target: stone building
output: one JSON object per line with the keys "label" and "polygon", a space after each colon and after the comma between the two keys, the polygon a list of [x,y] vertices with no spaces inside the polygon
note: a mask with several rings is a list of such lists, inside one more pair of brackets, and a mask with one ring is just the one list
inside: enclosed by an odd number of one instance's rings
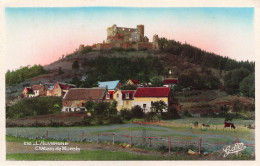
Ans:
{"label": "stone building", "polygon": [[153,37],[153,41],[151,42],[150,43],[148,37],[144,35],[144,25],[139,25],[135,28],[118,27],[118,26],[114,24],[113,26],[107,28],[107,37],[106,42],[95,44],[91,47],[95,50],[101,50],[115,48],[133,48],[137,50],[144,49],[152,49],[157,50],[158,48],[158,35],[154,35]]}

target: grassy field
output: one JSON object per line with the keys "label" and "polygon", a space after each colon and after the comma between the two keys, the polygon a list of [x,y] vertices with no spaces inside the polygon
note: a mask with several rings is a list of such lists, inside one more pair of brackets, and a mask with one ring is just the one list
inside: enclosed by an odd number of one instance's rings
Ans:
{"label": "grassy field", "polygon": [[[185,152],[179,153],[174,153],[168,154],[168,152],[157,152],[152,149],[146,147],[146,148],[141,149],[137,147],[124,149],[124,151],[120,150],[120,145],[103,144],[79,143],[75,143],[80,147],[84,145],[92,145],[96,146],[99,145],[99,150],[82,150],[78,153],[65,153],[61,152],[61,153],[52,152],[32,153],[33,152],[27,153],[6,153],[6,160],[26,160],[30,161],[49,160],[96,160],[100,161],[113,160],[217,160],[223,160],[224,158],[214,153],[210,155],[189,155]],[[16,145],[25,141],[30,142],[36,141],[34,139],[22,138],[20,137],[6,136],[6,141],[9,143],[16,143]],[[226,160],[251,160],[255,158],[248,154],[243,153],[238,155],[231,155],[224,159]],[[52,141],[54,140],[48,139],[46,141]],[[114,147],[114,150],[109,148]],[[136,153],[138,152],[144,152],[142,153]],[[105,147],[108,146],[108,148]]]}
{"label": "grassy field", "polygon": [[19,153],[7,154],[6,157],[7,160],[195,160],[196,158],[189,156],[182,157],[180,156],[171,156],[167,157],[159,156],[155,156],[141,155],[135,154],[128,152],[113,152],[105,150],[97,150],[95,151],[80,151],[80,153],[71,154],[53,153],[47,153],[35,154],[31,153],[23,154]]}

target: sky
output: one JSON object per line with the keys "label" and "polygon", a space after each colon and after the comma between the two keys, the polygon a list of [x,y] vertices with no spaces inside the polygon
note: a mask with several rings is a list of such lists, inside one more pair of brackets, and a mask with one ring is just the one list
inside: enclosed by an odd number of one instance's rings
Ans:
{"label": "sky", "polygon": [[145,34],[152,42],[152,36],[157,33],[160,37],[164,37],[192,45],[207,51],[238,60],[244,60],[255,61],[254,44],[254,8],[239,8],[221,7],[217,8],[207,7],[195,8],[185,7],[173,7],[165,8],[161,7],[155,8],[119,7],[72,7],[68,8],[64,7],[7,7],[5,10],[5,35],[6,40],[5,47],[5,55],[6,69],[12,70],[24,66],[38,64],[45,65],[57,60],[63,55],[71,53],[77,49],[80,44],[89,45],[103,42],[106,38],[107,33],[106,29],[114,24],[120,27],[125,27],[134,28],[139,24],[145,25]]}

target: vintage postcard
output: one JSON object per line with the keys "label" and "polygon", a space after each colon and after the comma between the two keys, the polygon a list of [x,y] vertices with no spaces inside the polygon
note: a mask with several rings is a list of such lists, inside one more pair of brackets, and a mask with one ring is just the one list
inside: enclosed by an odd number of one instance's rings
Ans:
{"label": "vintage postcard", "polygon": [[111,1],[112,4],[92,1],[88,1],[74,5],[58,4],[49,5],[35,4],[31,5],[7,3],[3,6],[4,16],[4,63],[3,68],[5,87],[3,118],[4,126],[3,134],[5,164],[22,161],[99,161],[99,164],[104,164],[108,161],[120,162],[133,161],[168,161],[168,164],[182,164],[175,161],[192,161],[199,165],[201,161],[228,162],[243,160],[256,166],[256,104],[256,57],[255,45],[257,4],[243,2],[233,5],[184,5],[179,6],[170,2],[159,4],[153,0],[151,4],[139,3],[127,4]]}

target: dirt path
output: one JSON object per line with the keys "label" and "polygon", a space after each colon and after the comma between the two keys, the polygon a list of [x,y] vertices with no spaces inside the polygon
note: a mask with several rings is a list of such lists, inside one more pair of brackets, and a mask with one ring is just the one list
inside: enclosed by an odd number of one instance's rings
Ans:
{"label": "dirt path", "polygon": [[[105,144],[89,143],[81,143],[69,142],[69,144],[65,147],[69,148],[73,148],[77,147],[81,150],[89,151],[96,150],[105,150],[113,152],[128,152],[134,154],[142,155],[146,155],[158,157],[168,157],[172,156],[185,158],[186,157],[190,159],[188,160],[225,160],[229,158],[223,158],[223,153],[221,152],[217,152],[206,155],[197,155],[199,154],[193,155],[189,155],[188,153],[182,152],[174,152],[170,153],[166,152],[150,151],[134,147],[127,147],[120,145]],[[25,146],[23,143],[19,142],[6,142],[6,152],[7,154],[14,153],[62,153],[78,153],[81,151],[45,151],[35,150],[36,146]],[[43,147],[50,148],[55,148],[59,146],[45,146]],[[251,160],[255,159],[255,155],[251,155]]]}
{"label": "dirt path", "polygon": [[[186,156],[188,157],[189,155],[185,153],[170,153],[172,154],[154,151],[150,151],[134,147],[127,147],[119,145],[106,144],[88,143],[81,143],[69,142],[68,148],[73,147],[77,147],[81,149],[79,150],[84,150],[88,151],[95,150],[105,150],[115,152],[129,152],[134,154],[147,155],[166,157],[171,156],[174,154],[176,156],[182,156],[182,157]],[[12,153],[53,153],[53,151],[44,151],[36,150],[36,146],[25,146],[23,143],[19,142],[6,142],[6,152],[7,154]],[[79,153],[79,151],[54,151],[56,153]],[[50,147],[55,148],[59,146],[57,146],[45,146],[43,147],[50,148]],[[196,158],[194,155],[194,159]]]}

